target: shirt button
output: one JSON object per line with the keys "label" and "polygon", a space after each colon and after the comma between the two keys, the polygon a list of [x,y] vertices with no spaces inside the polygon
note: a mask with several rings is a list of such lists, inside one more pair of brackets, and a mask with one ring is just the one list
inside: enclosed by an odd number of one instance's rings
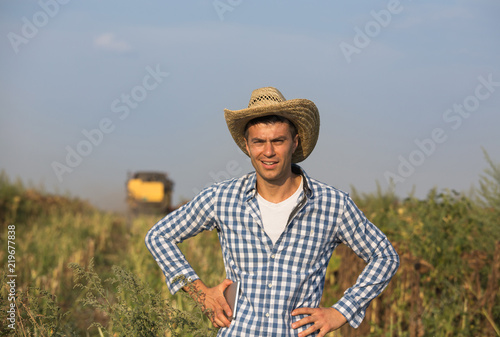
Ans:
{"label": "shirt button", "polygon": [[268,313],[265,314],[266,317],[270,317],[270,314]]}
{"label": "shirt button", "polygon": [[272,288],[272,284],[270,282],[268,285],[269,288]]}
{"label": "shirt button", "polygon": [[270,258],[275,259],[276,255],[274,254],[270,256],[272,257]]}

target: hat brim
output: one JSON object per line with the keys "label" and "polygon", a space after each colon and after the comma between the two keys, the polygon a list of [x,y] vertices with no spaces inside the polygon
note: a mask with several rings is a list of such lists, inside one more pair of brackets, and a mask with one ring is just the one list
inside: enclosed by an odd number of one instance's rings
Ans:
{"label": "hat brim", "polygon": [[320,122],[318,109],[312,101],[305,99],[293,99],[282,102],[278,102],[266,105],[237,110],[224,109],[226,122],[231,135],[238,146],[247,156],[249,155],[247,151],[244,136],[245,127],[250,120],[263,116],[276,115],[284,117],[290,120],[296,127],[299,137],[299,143],[297,148],[292,156],[292,162],[297,163],[303,161],[310,155],[316,144],[319,134],[319,130]]}

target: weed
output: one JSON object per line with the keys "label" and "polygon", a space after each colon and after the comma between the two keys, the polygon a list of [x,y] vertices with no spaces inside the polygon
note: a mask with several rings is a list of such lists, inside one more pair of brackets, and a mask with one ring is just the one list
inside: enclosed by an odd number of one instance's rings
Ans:
{"label": "weed", "polygon": [[[117,266],[112,267],[114,277],[110,278],[103,282],[94,269],[93,261],[86,269],[75,263],[70,264],[70,268],[73,270],[77,283],[75,287],[82,289],[86,295],[80,302],[85,306],[89,306],[101,312],[106,319],[106,324],[96,322],[92,323],[89,328],[96,327],[107,336],[170,336],[174,337],[199,336],[215,336],[216,331],[207,327],[200,315],[195,312],[190,312],[177,309],[169,300],[162,298],[161,292],[155,292],[132,273]],[[112,284],[114,291],[105,287],[104,283]],[[194,302],[196,307],[200,307]]]}

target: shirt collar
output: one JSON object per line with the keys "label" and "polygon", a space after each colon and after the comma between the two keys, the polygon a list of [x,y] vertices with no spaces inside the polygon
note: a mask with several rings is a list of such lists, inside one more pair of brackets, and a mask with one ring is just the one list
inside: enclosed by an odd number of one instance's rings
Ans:
{"label": "shirt collar", "polygon": [[[309,176],[305,172],[300,166],[296,164],[292,164],[292,172],[299,175],[303,176],[303,189],[305,194],[308,198],[312,198],[311,182]],[[245,188],[246,201],[255,197],[257,192],[256,187],[256,173],[255,171],[249,174]]]}

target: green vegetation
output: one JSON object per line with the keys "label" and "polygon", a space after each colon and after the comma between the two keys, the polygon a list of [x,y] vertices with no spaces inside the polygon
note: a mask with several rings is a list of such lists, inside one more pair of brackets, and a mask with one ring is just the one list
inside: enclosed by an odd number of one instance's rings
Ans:
{"label": "green vegetation", "polygon": [[[17,316],[14,330],[8,327],[10,301],[7,268],[3,269],[0,297],[0,335],[20,336],[215,336],[216,332],[204,316],[198,304],[181,293],[172,296],[168,293],[162,273],[145,247],[143,239],[146,232],[160,218],[151,215],[135,217],[130,224],[124,216],[97,210],[85,202],[74,198],[51,195],[37,189],[27,188],[19,181],[11,182],[4,173],[0,173],[0,235],[2,246],[0,257],[6,267],[8,259],[8,231],[15,228],[15,260]],[[401,267],[383,294],[370,304],[364,324],[356,330],[346,326],[330,336],[500,336],[500,168],[485,154],[489,166],[479,178],[479,188],[475,196],[467,197],[452,191],[430,191],[425,201],[412,197],[402,200],[389,191],[378,189],[376,193],[363,195],[353,192],[353,198],[368,217],[383,230],[394,244],[401,257]],[[215,285],[223,278],[224,270],[216,233],[208,232],[186,241],[180,247],[208,285]],[[365,263],[342,245],[336,251],[328,268],[323,305],[332,305],[353,282]]]}

